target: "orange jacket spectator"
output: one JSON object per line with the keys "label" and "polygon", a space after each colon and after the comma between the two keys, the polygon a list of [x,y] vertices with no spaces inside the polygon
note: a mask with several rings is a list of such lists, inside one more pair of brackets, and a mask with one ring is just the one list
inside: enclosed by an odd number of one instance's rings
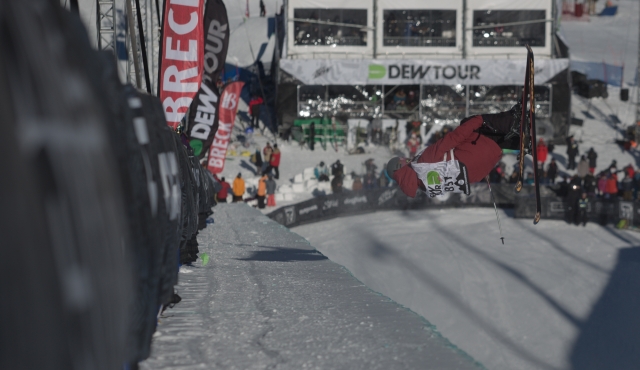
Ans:
{"label": "orange jacket spectator", "polygon": [[265,196],[266,194],[266,182],[268,178],[268,177],[265,173],[259,180],[257,192],[258,197],[259,196]]}
{"label": "orange jacket spectator", "polygon": [[238,175],[239,176],[235,178],[233,182],[233,186],[232,191],[233,189],[233,194],[237,196],[243,196],[245,192],[245,183],[243,179]]}

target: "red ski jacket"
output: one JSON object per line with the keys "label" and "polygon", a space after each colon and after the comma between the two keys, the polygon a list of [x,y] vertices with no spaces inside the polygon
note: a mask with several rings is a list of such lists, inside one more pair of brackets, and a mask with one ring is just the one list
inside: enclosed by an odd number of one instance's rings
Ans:
{"label": "red ski jacket", "polygon": [[[471,183],[482,181],[502,158],[502,150],[495,141],[474,131],[482,126],[483,120],[481,116],[474,116],[438,141],[425,149],[416,161],[420,163],[434,163],[443,161],[444,154],[454,148],[454,157],[467,167],[468,178]],[[403,192],[410,197],[414,197],[419,187],[424,189],[415,171],[408,164],[395,172],[392,176]]]}

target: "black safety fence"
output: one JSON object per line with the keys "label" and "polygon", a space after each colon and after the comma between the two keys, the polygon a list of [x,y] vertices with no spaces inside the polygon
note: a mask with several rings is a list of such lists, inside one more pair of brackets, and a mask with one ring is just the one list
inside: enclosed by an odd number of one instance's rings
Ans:
{"label": "black safety fence", "polygon": [[0,276],[5,304],[0,305],[0,314],[4,318],[0,332],[0,369],[100,369],[133,368],[148,356],[160,309],[174,301],[179,264],[195,262],[198,251],[196,237],[198,230],[204,228],[220,186],[210,173],[202,167],[185,140],[168,126],[160,100],[120,82],[114,56],[97,52],[91,48],[86,31],[78,16],[62,9],[57,0],[0,1],[0,111],[3,133],[0,137],[0,228],[2,237]]}
{"label": "black safety fence", "polygon": [[[397,187],[382,188],[352,192],[347,192],[318,197],[303,202],[279,208],[266,216],[285,226],[292,227],[304,224],[321,221],[340,216],[345,216],[384,210],[398,210],[438,208],[487,207],[493,207],[493,199],[487,183],[477,183],[471,185],[471,195],[457,194],[451,194],[446,197],[429,198],[424,193],[420,193],[414,198],[409,198]],[[515,200],[514,186],[510,184],[491,184],[491,191],[498,207],[513,207]]]}
{"label": "black safety fence", "polygon": [[[621,220],[626,220],[627,225],[640,226],[640,206],[637,202],[629,201],[625,201],[617,198],[605,199],[601,198],[589,197],[587,207],[587,221],[594,222],[604,225],[613,223],[616,224]],[[570,223],[577,223],[579,220],[579,213],[577,205],[578,195],[558,196],[549,191],[546,195],[541,196],[541,216],[542,220],[548,219],[559,220],[564,220]],[[525,190],[516,196],[514,214],[516,218],[534,218],[536,211],[536,204],[534,194],[528,189],[523,189]],[[547,189],[553,190],[557,190],[557,187],[547,187]]]}
{"label": "black safety fence", "polygon": [[[534,219],[536,211],[536,204],[532,185],[525,185],[520,193],[515,193],[514,184],[499,183],[491,185],[491,193],[486,183],[471,184],[471,195],[454,194],[441,198],[430,198],[421,192],[414,198],[409,198],[397,187],[382,188],[322,196],[298,203],[282,207],[268,214],[268,217],[285,226],[290,227],[327,220],[332,218],[386,210],[432,209],[476,207],[493,207],[493,199],[499,208],[514,208],[514,217]],[[588,221],[603,224],[616,223],[625,219],[628,225],[640,226],[640,204],[635,202],[612,199],[589,198],[587,209]],[[578,195],[569,193],[562,196],[561,185],[541,185],[541,201],[542,219],[566,220],[573,223],[578,219],[577,206]]]}

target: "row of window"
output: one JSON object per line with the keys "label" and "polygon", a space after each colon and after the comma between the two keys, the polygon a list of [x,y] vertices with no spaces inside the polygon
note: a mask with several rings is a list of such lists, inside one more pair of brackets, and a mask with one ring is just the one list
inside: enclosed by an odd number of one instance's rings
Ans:
{"label": "row of window", "polygon": [[[443,10],[420,9],[416,10],[383,10],[383,46],[422,47],[456,47],[457,17],[457,10]],[[294,9],[294,44],[302,46],[367,46],[367,9]],[[516,47],[528,44],[533,47],[545,47],[545,28],[546,10],[473,10],[473,47]],[[503,25],[506,23],[520,23],[511,25]]]}

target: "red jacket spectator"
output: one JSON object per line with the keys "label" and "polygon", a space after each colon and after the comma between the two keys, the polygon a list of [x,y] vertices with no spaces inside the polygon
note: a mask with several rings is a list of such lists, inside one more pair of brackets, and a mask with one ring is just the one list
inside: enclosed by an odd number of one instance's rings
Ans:
{"label": "red jacket spectator", "polygon": [[610,195],[613,196],[617,195],[618,191],[617,180],[614,174],[607,179],[607,181],[605,187],[605,193]]}
{"label": "red jacket spectator", "polygon": [[273,150],[269,164],[273,167],[278,167],[280,163],[281,152],[280,151],[277,147],[274,147]]}
{"label": "red jacket spectator", "polygon": [[262,104],[264,102],[262,98],[258,96],[252,98],[249,103],[250,112],[253,114],[254,111],[253,110],[254,106]]}
{"label": "red jacket spectator", "polygon": [[540,138],[537,145],[537,161],[540,163],[545,163],[547,159],[548,153],[548,148],[542,138]]}
{"label": "red jacket spectator", "polygon": [[625,167],[625,171],[629,178],[633,178],[635,174],[635,171],[632,165],[627,165],[629,166]]}
{"label": "red jacket spectator", "polygon": [[410,157],[414,157],[417,152],[420,146],[420,143],[415,133],[413,133],[411,137],[408,141],[407,143],[407,147],[410,153]]}
{"label": "red jacket spectator", "polygon": [[218,201],[221,201],[226,202],[226,200],[228,196],[228,191],[231,187],[231,185],[227,182],[226,182],[224,177],[223,177],[220,182],[222,188],[217,194]]}

